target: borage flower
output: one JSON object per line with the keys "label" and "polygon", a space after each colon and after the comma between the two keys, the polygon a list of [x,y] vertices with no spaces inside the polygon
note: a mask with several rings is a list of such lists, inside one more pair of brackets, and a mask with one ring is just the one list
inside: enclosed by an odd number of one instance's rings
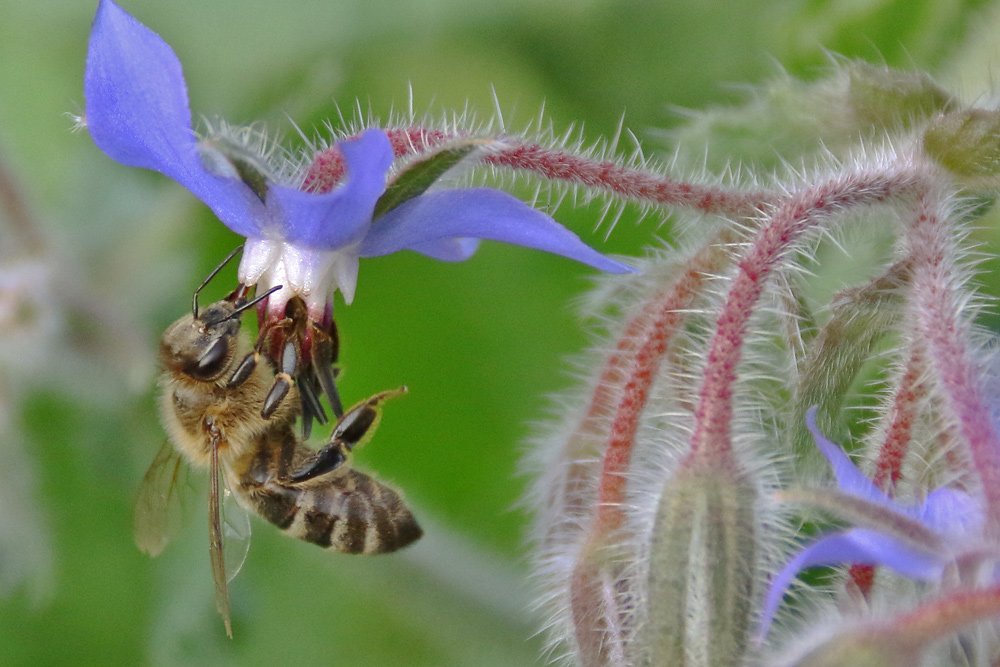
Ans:
{"label": "borage flower", "polygon": [[[268,318],[281,318],[292,295],[305,299],[312,320],[328,319],[334,292],[339,288],[348,304],[354,298],[359,258],[384,255],[407,249],[444,261],[464,261],[476,251],[479,239],[498,240],[558,254],[615,274],[635,270],[600,254],[547,215],[501,191],[484,187],[427,191],[427,183],[384,196],[407,172],[403,171],[388,183],[395,156],[385,132],[374,128],[338,143],[347,170],[337,188],[321,194],[300,189],[302,174],[285,175],[269,166],[266,159],[224,132],[199,141],[194,134],[181,65],[171,48],[158,36],[110,0],[101,0],[92,28],[85,74],[86,126],[98,147],[121,164],[152,169],[173,178],[203,201],[226,226],[247,239],[238,277],[245,286],[284,286],[268,300]],[[466,141],[465,150],[484,141]]]}
{"label": "borage flower", "polygon": [[[815,424],[816,407],[807,412],[807,424],[817,447],[833,468],[839,490],[817,490],[785,494],[790,498],[798,498],[829,510],[862,527],[825,535],[799,552],[774,578],[763,608],[759,637],[764,638],[788,586],[799,571],[810,567],[848,564],[886,567],[905,577],[921,582],[941,582],[948,569],[961,563],[974,573],[976,563],[990,557],[981,540],[984,521],[982,509],[974,497],[962,491],[943,487],[934,490],[920,503],[908,506],[897,503],[863,474],[840,448],[822,435]],[[956,570],[952,573],[960,579],[962,573]]]}

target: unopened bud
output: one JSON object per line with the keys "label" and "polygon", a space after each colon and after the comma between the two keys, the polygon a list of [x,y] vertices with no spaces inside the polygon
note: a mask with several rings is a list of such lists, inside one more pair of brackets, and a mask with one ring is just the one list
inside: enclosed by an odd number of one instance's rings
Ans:
{"label": "unopened bud", "polygon": [[924,135],[924,150],[939,164],[955,174],[964,177],[994,177],[1000,174],[1000,111],[977,109],[971,109],[946,114],[937,119],[929,126]]}
{"label": "unopened bud", "polygon": [[726,666],[739,664],[748,644],[748,633],[753,619],[754,581],[757,564],[757,527],[754,515],[757,492],[749,482],[735,473],[703,470],[680,470],[678,476],[668,484],[658,508],[652,534],[644,617],[637,636],[636,648],[641,664],[652,666]]}
{"label": "unopened bud", "polygon": [[957,104],[949,94],[939,87],[926,74],[875,66],[864,63],[853,63],[848,67],[849,87],[849,100],[858,124],[891,129],[910,127],[914,122],[955,108]]}

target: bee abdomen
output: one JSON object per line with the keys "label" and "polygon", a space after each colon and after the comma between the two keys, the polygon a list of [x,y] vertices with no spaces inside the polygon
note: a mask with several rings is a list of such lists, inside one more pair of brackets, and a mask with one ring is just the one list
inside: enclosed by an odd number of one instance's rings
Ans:
{"label": "bee abdomen", "polygon": [[300,500],[299,518],[289,526],[288,532],[298,538],[337,551],[354,554],[375,554],[395,551],[412,543],[422,535],[422,531],[413,516],[395,491],[367,475],[355,470],[348,470],[330,486],[304,488]]}
{"label": "bee abdomen", "polygon": [[294,468],[294,463],[304,458],[307,450],[298,443],[291,428],[270,430],[261,438],[235,488],[243,498],[244,504],[265,519],[296,538],[344,553],[357,554],[377,554],[395,551],[412,543],[422,536],[422,530],[396,491],[364,473],[348,468],[300,484],[287,479],[287,471]]}
{"label": "bee abdomen", "polygon": [[281,486],[269,485],[255,493],[252,500],[254,510],[263,518],[283,530],[287,530],[292,526],[300,508],[300,502],[301,490]]}

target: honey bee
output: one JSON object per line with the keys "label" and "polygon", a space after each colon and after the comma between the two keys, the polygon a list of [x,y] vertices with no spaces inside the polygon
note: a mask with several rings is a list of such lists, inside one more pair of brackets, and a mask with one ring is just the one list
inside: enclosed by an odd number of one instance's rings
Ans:
{"label": "honey bee", "polygon": [[[208,509],[211,565],[218,609],[232,637],[227,586],[245,557],[249,536],[248,511],[255,513],[293,537],[344,553],[371,554],[391,552],[415,542],[423,532],[395,489],[350,466],[351,451],[371,437],[380,419],[382,402],[404,392],[405,388],[379,393],[342,413],[326,445],[314,451],[295,435],[295,421],[302,410],[295,382],[288,382],[267,363],[255,363],[259,355],[240,334],[240,315],[268,294],[248,302],[243,288],[199,311],[196,295],[193,310],[169,326],[160,341],[159,358],[163,368],[161,416],[170,438],[153,461],[141,484],[135,515],[135,541],[140,550],[156,557],[178,529],[185,463],[211,471]],[[243,541],[242,555],[224,543]],[[232,553],[236,567],[226,567]],[[271,398],[277,385],[282,397]]]}

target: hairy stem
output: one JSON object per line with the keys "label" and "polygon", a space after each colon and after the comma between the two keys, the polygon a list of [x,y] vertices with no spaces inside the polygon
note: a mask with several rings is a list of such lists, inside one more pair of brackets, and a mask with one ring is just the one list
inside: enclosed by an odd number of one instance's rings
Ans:
{"label": "hairy stem", "polygon": [[[888,426],[877,460],[872,482],[879,488],[886,492],[889,497],[893,496],[894,489],[902,474],[902,464],[909,447],[913,427],[921,401],[926,393],[926,385],[921,382],[926,366],[921,344],[915,342],[910,349],[910,354],[905,367],[896,387],[888,418]],[[849,576],[864,597],[868,598],[874,584],[875,568],[870,565],[853,565],[849,571]]]}
{"label": "hairy stem", "polygon": [[618,529],[624,520],[621,508],[625,500],[626,476],[637,429],[664,354],[670,341],[679,329],[708,275],[718,274],[728,259],[726,246],[735,240],[735,234],[729,229],[718,235],[687,262],[678,277],[658,302],[658,312],[654,321],[643,333],[613,418],[604,455],[598,492],[596,533]]}
{"label": "hairy stem", "polygon": [[904,645],[920,648],[963,629],[975,623],[1000,616],[1000,587],[993,586],[985,589],[958,591],[937,600],[922,605],[913,611],[898,618],[887,628],[883,627],[871,630],[873,636],[884,642],[887,634]]}
{"label": "hairy stem", "polygon": [[[625,612],[617,606],[622,593],[626,562],[613,545],[622,541],[625,519],[624,509],[627,473],[640,420],[666,349],[701,290],[705,277],[718,272],[727,260],[726,245],[734,239],[733,231],[725,230],[717,235],[685,263],[672,283],[644,303],[639,312],[627,325],[625,332],[605,366],[586,416],[566,446],[576,448],[582,440],[601,430],[601,414],[613,412],[610,429],[607,434],[597,491],[596,512],[585,543],[578,554],[570,580],[570,601],[580,655],[596,661],[591,664],[611,664],[622,643],[620,619]],[[575,494],[581,485],[572,477],[566,480],[565,493]]]}
{"label": "hairy stem", "polygon": [[691,449],[686,463],[694,464],[701,456],[714,463],[712,467],[731,462],[731,442],[732,398],[737,378],[737,367],[742,357],[742,348],[750,318],[769,278],[787,254],[807,230],[848,209],[883,203],[909,193],[918,180],[915,171],[901,169],[894,172],[874,171],[849,172],[824,183],[806,188],[779,206],[738,265],[738,272],[729,291],[710,344],[701,388]]}
{"label": "hairy stem", "polygon": [[888,419],[888,427],[877,459],[873,481],[876,486],[892,497],[894,488],[902,473],[902,464],[908,450],[912,435],[912,430],[921,401],[926,393],[926,385],[921,382],[926,366],[922,343],[915,343],[911,346],[910,354],[895,391]]}
{"label": "hairy stem", "polygon": [[928,195],[920,199],[909,229],[909,241],[915,265],[913,285],[913,299],[917,319],[927,342],[929,357],[962,436],[969,445],[973,463],[980,478],[986,504],[987,530],[993,538],[1000,534],[1000,442],[986,403],[975,349],[970,340],[970,322],[962,316],[964,296],[956,292],[955,286],[961,284],[957,274],[954,243],[951,237],[951,217],[939,198]]}
{"label": "hairy stem", "polygon": [[[652,170],[630,166],[616,159],[601,159],[531,142],[515,136],[492,137],[494,148],[482,156],[481,161],[484,165],[521,172],[550,181],[586,187],[626,201],[739,218],[754,215],[777,198],[775,194],[767,191],[747,191],[715,185],[696,184],[671,178]],[[451,132],[422,127],[405,127],[385,130],[397,158],[419,155],[467,135],[457,131]],[[308,192],[326,192],[336,186],[345,176],[345,163],[338,147],[334,146],[315,154],[302,186]]]}

